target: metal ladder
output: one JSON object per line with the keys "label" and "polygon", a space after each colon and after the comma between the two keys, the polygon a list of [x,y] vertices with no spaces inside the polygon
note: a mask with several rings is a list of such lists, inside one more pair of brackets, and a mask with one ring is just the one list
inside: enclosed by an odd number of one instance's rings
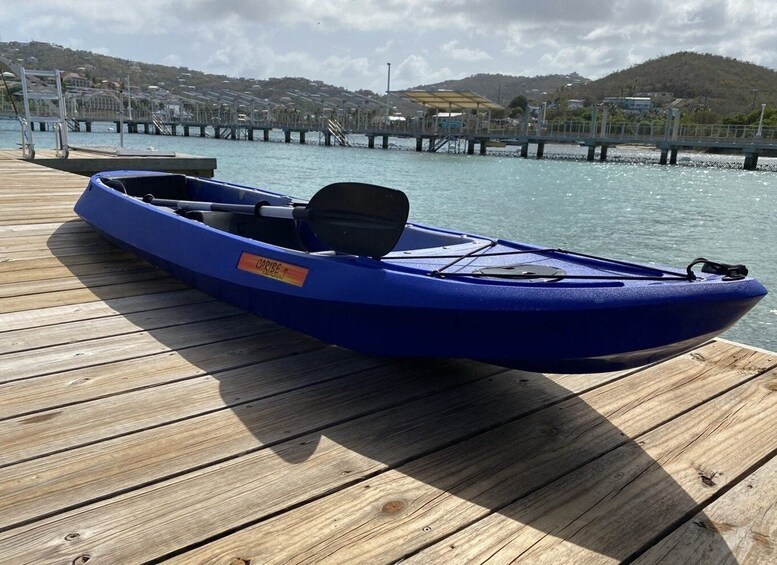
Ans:
{"label": "metal ladder", "polygon": [[345,146],[349,147],[352,146],[349,136],[342,126],[337,120],[333,119],[328,119],[327,123],[327,127],[329,132],[337,141],[341,146]]}
{"label": "metal ladder", "polygon": [[[35,148],[31,123],[36,122],[43,124],[48,123],[52,125],[54,131],[56,155],[61,158],[67,158],[69,153],[67,135],[68,129],[67,124],[66,107],[59,70],[50,71],[30,70],[20,66],[19,70],[23,93],[25,116],[20,119],[22,130],[22,153],[24,158],[35,159]],[[30,102],[34,100],[43,102],[42,106],[48,111],[45,115],[40,112],[41,104],[35,103],[33,109],[41,115],[32,114]],[[46,79],[54,79],[53,84]]]}

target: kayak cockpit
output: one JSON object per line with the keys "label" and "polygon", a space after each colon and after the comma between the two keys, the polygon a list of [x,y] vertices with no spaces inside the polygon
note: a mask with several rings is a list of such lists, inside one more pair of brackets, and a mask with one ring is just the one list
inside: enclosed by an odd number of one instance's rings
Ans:
{"label": "kayak cockpit", "polygon": [[[274,206],[304,206],[307,202],[271,192],[179,174],[134,172],[130,174],[118,172],[101,176],[100,181],[106,186],[128,196],[144,200],[191,201],[198,201],[225,204],[254,205],[262,201]],[[167,208],[184,218],[198,222],[217,230],[292,250],[316,253],[333,251],[314,234],[307,222],[288,218],[263,217],[252,214],[206,210],[192,210]],[[391,253],[411,254],[418,251],[442,250],[474,243],[478,240],[465,235],[411,224],[406,224]]]}

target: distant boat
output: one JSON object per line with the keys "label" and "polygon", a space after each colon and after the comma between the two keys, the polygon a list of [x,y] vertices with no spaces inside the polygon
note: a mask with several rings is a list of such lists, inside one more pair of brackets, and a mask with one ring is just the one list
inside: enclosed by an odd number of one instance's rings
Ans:
{"label": "distant boat", "polygon": [[530,370],[572,372],[610,371],[656,362],[694,348],[730,327],[765,295],[767,290],[740,265],[725,265],[698,258],[682,270],[660,268],[406,223],[409,205],[403,192],[368,184],[338,183],[324,187],[309,201],[219,181],[164,173],[121,171],[95,174],[74,209],[85,221],[112,240],[190,284],[228,302],[325,341],[363,353],[375,355],[472,358]]}

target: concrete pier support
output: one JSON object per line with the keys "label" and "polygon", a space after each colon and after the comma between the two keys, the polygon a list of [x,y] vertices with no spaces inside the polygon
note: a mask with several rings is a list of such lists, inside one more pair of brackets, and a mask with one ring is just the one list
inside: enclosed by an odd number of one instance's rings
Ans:
{"label": "concrete pier support", "polygon": [[587,161],[591,162],[595,160],[595,152],[596,148],[595,144],[593,145],[589,145],[588,148],[587,157]]}
{"label": "concrete pier support", "polygon": [[608,146],[604,145],[602,145],[600,152],[600,160],[601,162],[605,162],[607,158],[607,156]]}
{"label": "concrete pier support", "polygon": [[487,147],[487,140],[484,139],[480,141],[480,145],[479,150],[480,155],[486,155]]}
{"label": "concrete pier support", "polygon": [[268,129],[263,129],[263,141],[267,141],[266,142],[270,140],[270,130]]}
{"label": "concrete pier support", "polygon": [[189,126],[183,126],[183,136],[185,137],[189,137]]}
{"label": "concrete pier support", "polygon": [[290,130],[285,130],[284,133],[284,142],[286,143],[290,143],[291,141],[291,134]]}
{"label": "concrete pier support", "polygon": [[661,148],[659,163],[659,164],[664,165],[666,165],[669,151],[667,148]]}
{"label": "concrete pier support", "polygon": [[416,140],[416,151],[418,152],[422,152],[423,150],[423,138],[421,137],[417,137]]}
{"label": "concrete pier support", "polygon": [[671,148],[670,151],[670,159],[669,163],[672,165],[676,165],[677,163],[677,157],[678,149],[676,148]]}
{"label": "concrete pier support", "polygon": [[538,160],[543,158],[544,152],[544,142],[539,142],[538,144],[536,157]]}
{"label": "concrete pier support", "polygon": [[177,127],[175,124],[171,124],[171,132],[173,136],[176,136],[177,134]]}
{"label": "concrete pier support", "polygon": [[200,126],[200,132],[199,136],[204,138],[205,136],[206,138],[206,130],[205,126]]}
{"label": "concrete pier support", "polygon": [[746,170],[755,170],[757,166],[758,158],[758,153],[752,152],[746,152],[745,156],[743,168]]}
{"label": "concrete pier support", "polygon": [[529,144],[528,142],[521,144],[520,155],[521,158],[528,158],[528,154]]}
{"label": "concrete pier support", "polygon": [[429,152],[433,152],[435,151],[436,139],[438,139],[434,136],[430,136],[428,140],[428,150]]}
{"label": "concrete pier support", "polygon": [[247,130],[247,136],[249,141],[253,141],[254,139],[254,129],[250,127],[248,127]]}
{"label": "concrete pier support", "polygon": [[[148,135],[150,132],[149,126],[148,122],[143,124],[144,128],[144,134]],[[87,131],[91,131],[91,126],[88,122],[87,125]]]}
{"label": "concrete pier support", "polygon": [[330,132],[326,131],[325,133],[324,131],[324,136],[325,146],[331,146],[332,144],[332,136]]}
{"label": "concrete pier support", "polygon": [[218,139],[222,138],[221,137],[221,128],[218,126],[214,126],[214,136]]}
{"label": "concrete pier support", "polygon": [[387,135],[383,135],[382,138],[382,148],[384,149],[388,149],[389,145],[389,136]]}
{"label": "concrete pier support", "polygon": [[[467,141],[467,148],[466,153],[469,155],[473,155],[474,153],[475,140],[474,139],[470,139],[468,140]],[[482,147],[484,142],[481,141],[481,149]]]}
{"label": "concrete pier support", "polygon": [[233,126],[231,127],[230,128],[230,139],[233,140],[237,140],[238,138],[237,132],[237,128]]}
{"label": "concrete pier support", "polygon": [[369,136],[367,137],[368,143],[368,148],[372,148],[371,149],[375,147],[375,140],[374,136]]}
{"label": "concrete pier support", "polygon": [[305,133],[304,131],[300,131],[299,134],[299,143],[302,144],[306,144]]}

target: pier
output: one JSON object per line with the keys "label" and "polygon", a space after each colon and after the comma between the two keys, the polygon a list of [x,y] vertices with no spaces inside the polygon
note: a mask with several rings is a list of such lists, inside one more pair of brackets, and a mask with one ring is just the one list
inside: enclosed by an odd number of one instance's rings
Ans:
{"label": "pier", "polygon": [[[150,151],[123,151],[119,149],[92,149],[71,147],[67,158],[58,157],[55,150],[38,150],[33,161],[37,164],[52,168],[85,176],[90,176],[99,172],[109,170],[149,170],[208,177],[213,177],[216,167],[216,159],[185,154]],[[0,148],[0,159],[22,159],[19,151]]]}
{"label": "pier", "polygon": [[[281,139],[286,143],[294,141],[304,144],[312,141],[324,145],[380,147],[387,150],[398,140],[407,140],[416,151],[486,154],[489,147],[498,146],[521,157],[543,159],[548,144],[574,145],[585,148],[587,161],[606,161],[610,149],[621,145],[640,146],[660,151],[660,165],[675,165],[683,152],[724,153],[741,156],[743,169],[754,170],[761,156],[777,156],[777,128],[747,125],[713,124],[681,124],[679,110],[669,108],[662,118],[653,117],[648,121],[619,121],[608,116],[607,105],[595,109],[589,121],[530,119],[526,112],[521,120],[492,119],[491,111],[503,107],[473,93],[448,91],[403,91],[390,94],[406,99],[421,108],[415,115],[406,117],[390,114],[388,106],[353,93],[341,101],[296,92],[285,107],[238,92],[210,93],[200,99],[176,98],[176,105],[145,95],[144,104],[125,115],[121,112],[94,109],[82,100],[78,111],[66,119],[69,131],[92,131],[94,122],[110,122],[117,133],[209,137],[228,140],[267,141]],[[53,127],[42,118],[28,123],[30,131],[44,131]],[[10,117],[9,108],[0,108],[0,114]],[[105,95],[98,88],[88,96]],[[111,92],[113,97],[118,105],[119,93]]]}
{"label": "pier", "polygon": [[660,364],[629,371],[583,375],[529,373],[472,361],[369,358],[333,347],[241,311],[190,288],[103,240],[71,211],[87,182],[84,177],[0,155],[0,460],[0,555],[7,563],[132,563],[145,562],[250,564],[267,563],[406,563],[556,562],[599,563],[773,562],[777,556],[777,393],[777,354],[720,339]]}
{"label": "pier", "polygon": [[[218,124],[195,122],[111,121],[116,130],[123,128],[128,133],[160,135],[211,137],[228,140],[271,141],[271,131],[282,137],[287,144],[296,141],[303,144],[317,138],[322,145],[355,146],[354,136],[366,138],[368,148],[389,148],[393,139],[413,140],[416,151],[448,152],[485,155],[490,146],[514,148],[515,154],[528,159],[532,147],[534,158],[543,159],[546,144],[562,144],[586,147],[588,161],[607,161],[609,149],[620,145],[641,146],[660,150],[660,165],[675,165],[683,152],[705,152],[741,155],[744,170],[757,169],[759,156],[777,156],[777,128],[757,128],[752,126],[712,125],[684,125],[674,131],[663,126],[620,123],[607,123],[591,132],[591,124],[576,122],[549,122],[538,125],[517,124],[509,126],[488,122],[445,129],[431,121],[372,126],[353,125],[329,119],[324,121],[277,120]],[[93,122],[107,120],[75,120],[81,131],[91,131]]]}

